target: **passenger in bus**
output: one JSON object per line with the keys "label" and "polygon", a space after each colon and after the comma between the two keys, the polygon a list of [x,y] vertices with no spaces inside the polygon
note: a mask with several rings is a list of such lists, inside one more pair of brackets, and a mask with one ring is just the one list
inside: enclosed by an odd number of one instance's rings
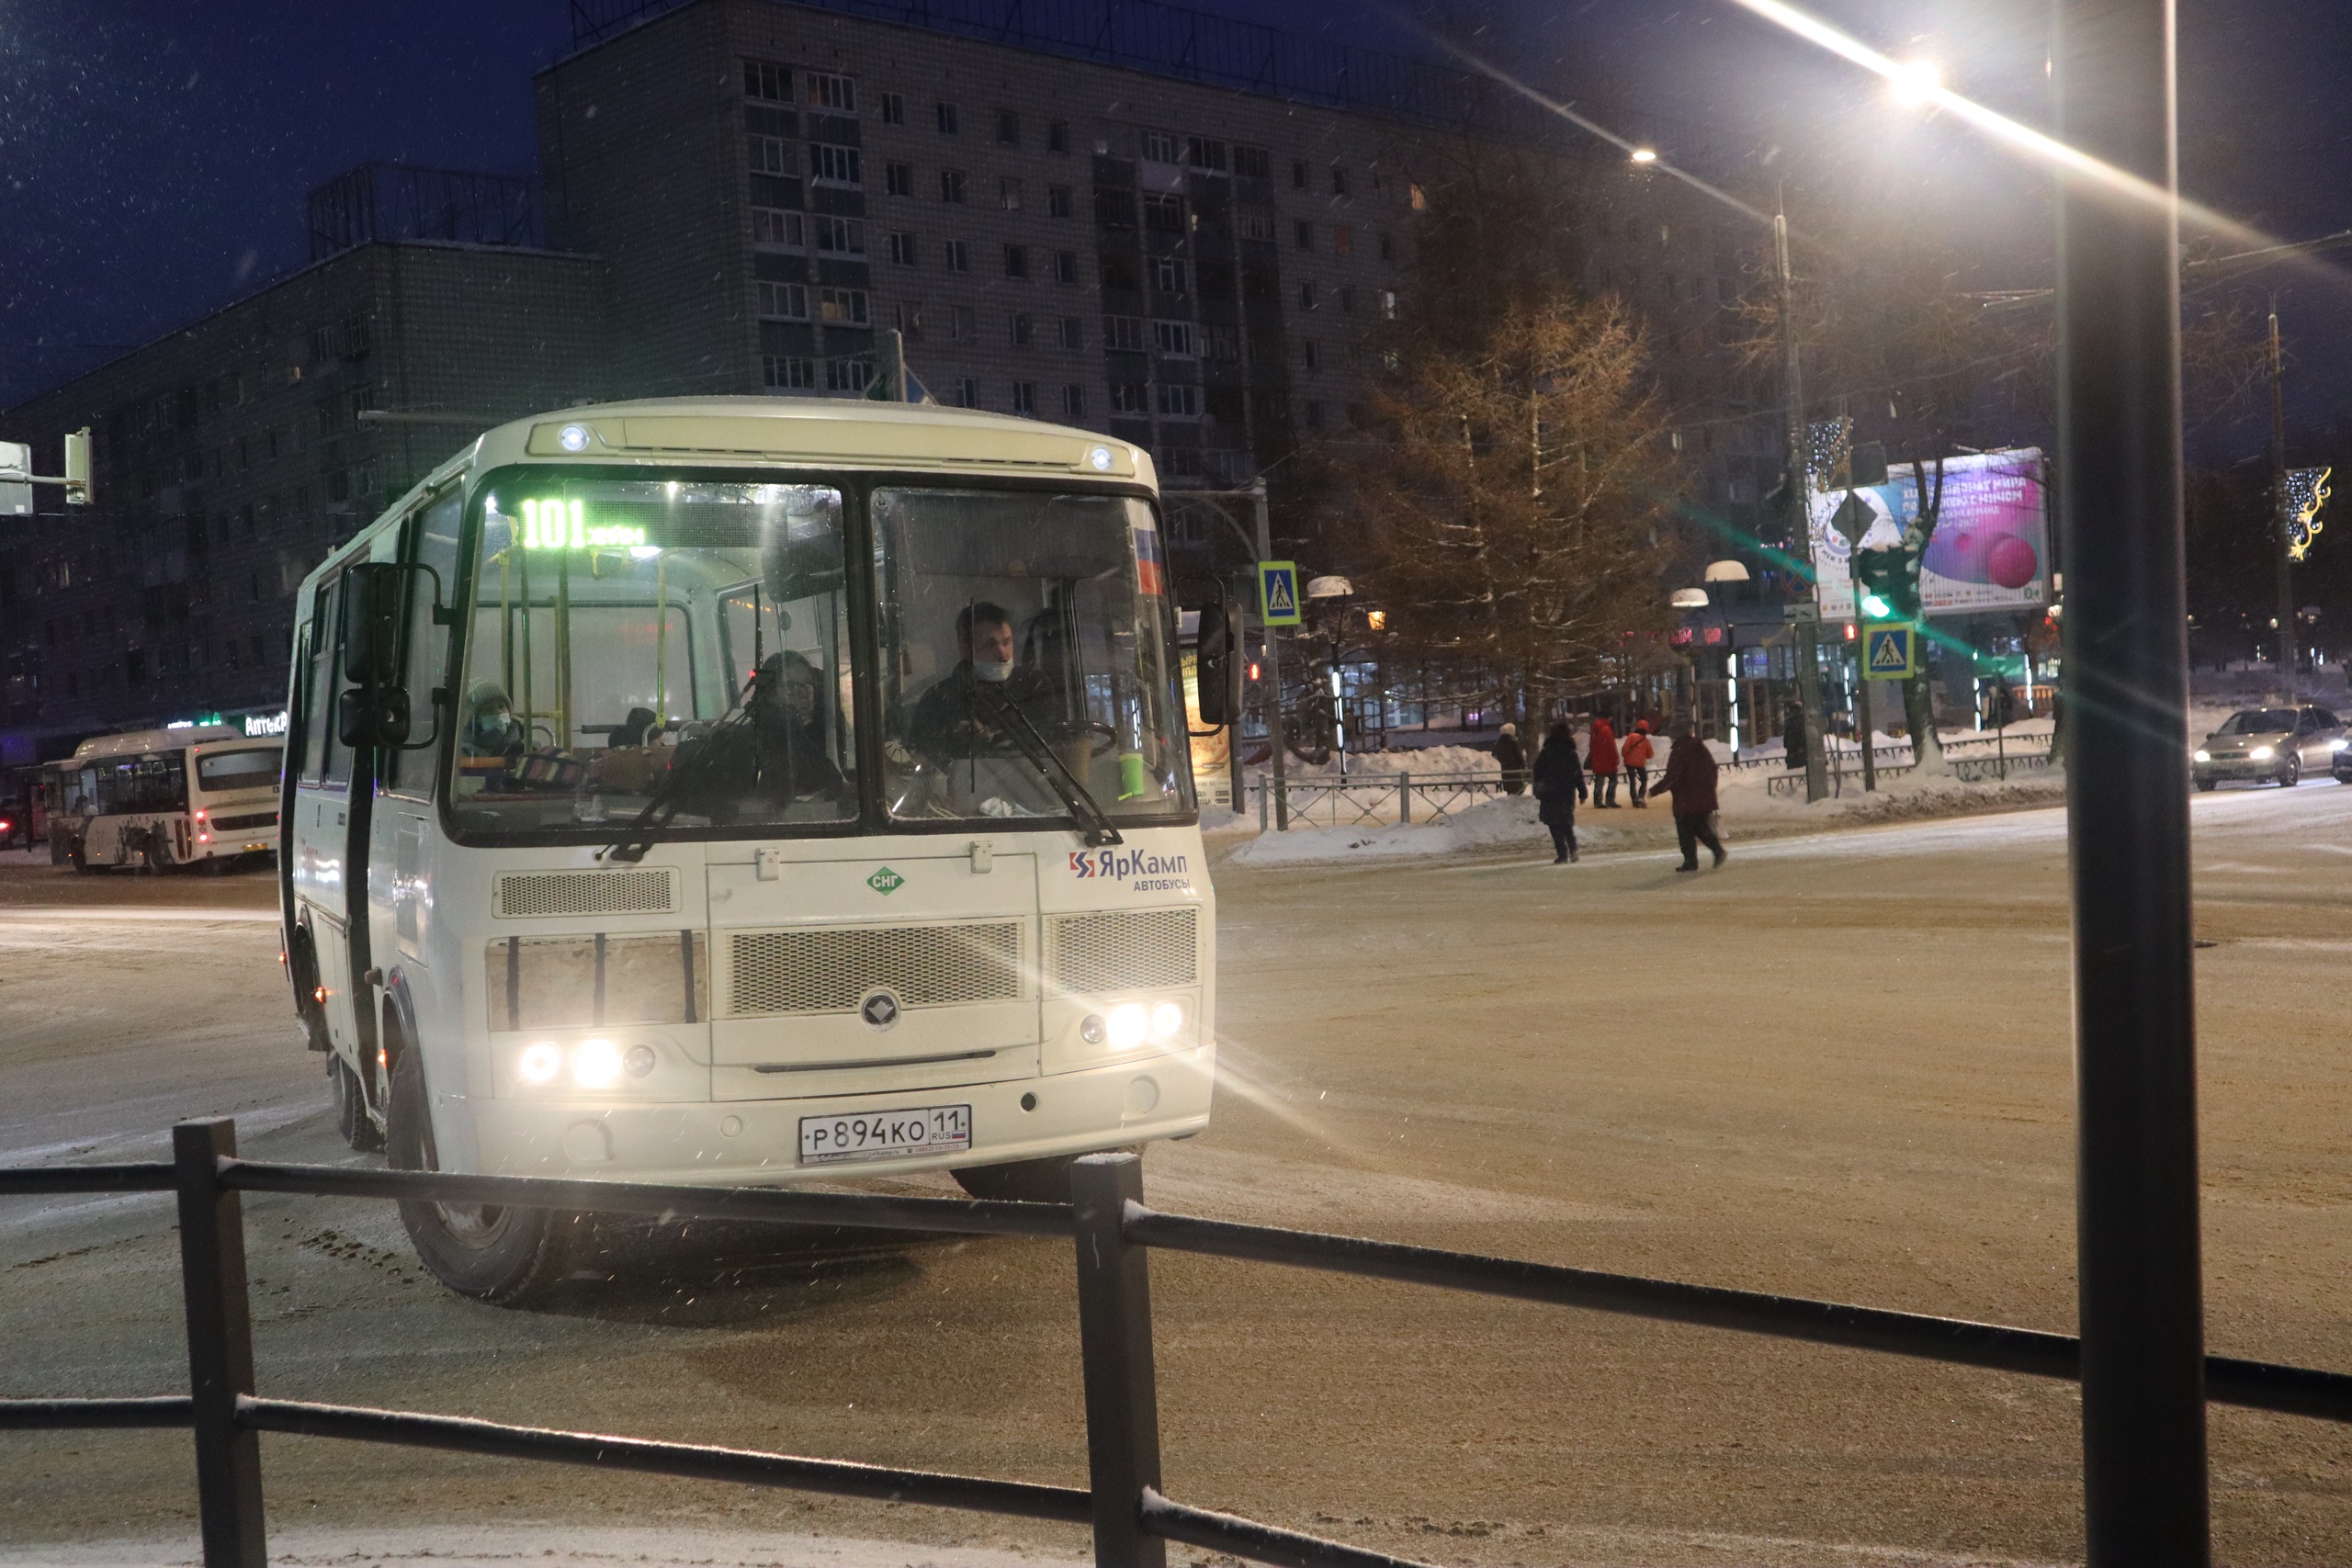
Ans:
{"label": "passenger in bus", "polygon": [[631,748],[647,746],[663,728],[653,710],[640,705],[629,710],[624,722],[609,732],[608,745],[613,748]]}
{"label": "passenger in bus", "polygon": [[1052,694],[1035,671],[1017,665],[1015,634],[1011,614],[999,604],[983,601],[969,604],[956,615],[956,632],[959,663],[916,699],[905,727],[906,742],[915,750],[940,763],[1012,748],[1003,708],[1019,707],[1034,723],[1050,708]]}
{"label": "passenger in bus", "polygon": [[525,750],[525,733],[513,715],[507,693],[496,682],[481,682],[468,694],[459,739],[459,773],[462,777],[478,781],[479,789],[495,793],[511,787],[510,782]]}
{"label": "passenger in bus", "polygon": [[[827,721],[821,708],[820,672],[799,653],[787,650],[770,655],[759,669],[741,724],[724,726],[681,750],[678,766],[693,768],[695,781],[687,807],[718,821],[774,819],[797,801],[839,801],[847,784],[843,774],[830,755]],[[711,749],[704,761],[693,758],[703,747]]]}

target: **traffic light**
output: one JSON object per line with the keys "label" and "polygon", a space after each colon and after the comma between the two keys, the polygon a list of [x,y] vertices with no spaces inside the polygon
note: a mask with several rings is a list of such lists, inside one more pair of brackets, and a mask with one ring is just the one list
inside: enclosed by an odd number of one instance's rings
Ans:
{"label": "traffic light", "polygon": [[1857,550],[1854,557],[1858,603],[1867,617],[1879,620],[1916,620],[1919,613],[1918,580],[1908,552],[1899,547]]}

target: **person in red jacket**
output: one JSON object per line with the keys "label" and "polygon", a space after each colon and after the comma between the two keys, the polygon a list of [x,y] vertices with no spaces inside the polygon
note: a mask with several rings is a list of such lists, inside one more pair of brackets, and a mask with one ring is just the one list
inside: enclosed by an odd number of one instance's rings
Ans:
{"label": "person in red jacket", "polygon": [[1648,720],[1636,720],[1632,733],[1625,739],[1621,750],[1631,806],[1636,808],[1645,808],[1648,787],[1649,764],[1654,754]]}
{"label": "person in red jacket", "polygon": [[1728,858],[1713,821],[1718,808],[1717,763],[1690,721],[1678,721],[1667,764],[1658,785],[1659,792],[1672,795],[1675,825],[1683,860],[1677,872],[1696,872],[1698,845],[1704,844],[1712,851],[1713,865],[1719,866]]}
{"label": "person in red jacket", "polygon": [[1616,785],[1620,764],[1619,749],[1611,722],[1604,717],[1596,717],[1591,725],[1586,767],[1592,775],[1592,802],[1596,809],[1617,807]]}

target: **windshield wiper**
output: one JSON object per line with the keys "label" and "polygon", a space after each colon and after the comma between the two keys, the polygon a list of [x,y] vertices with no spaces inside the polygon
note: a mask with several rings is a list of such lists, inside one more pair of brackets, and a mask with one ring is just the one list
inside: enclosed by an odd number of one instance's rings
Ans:
{"label": "windshield wiper", "polygon": [[[985,700],[1004,722],[1003,730],[1043,776],[1079,823],[1090,848],[1123,844],[1124,838],[1096,800],[1041,736],[1015,703],[989,693]],[[988,689],[976,682],[974,688],[976,696]]]}
{"label": "windshield wiper", "polygon": [[633,864],[641,861],[655,841],[654,835],[667,826],[676,814],[679,797],[687,783],[706,771],[721,748],[712,744],[725,733],[750,721],[751,705],[763,677],[755,671],[734,704],[703,734],[692,757],[681,756],[619,837],[598,851],[597,857]]}

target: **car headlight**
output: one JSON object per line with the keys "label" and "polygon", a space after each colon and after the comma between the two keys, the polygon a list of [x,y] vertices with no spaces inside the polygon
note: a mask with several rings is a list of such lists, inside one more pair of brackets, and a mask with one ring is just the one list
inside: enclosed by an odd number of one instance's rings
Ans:
{"label": "car headlight", "polygon": [[2211,761],[2210,751],[2200,748],[2194,752],[2194,761],[2203,762]]}
{"label": "car headlight", "polygon": [[2273,754],[2273,748],[2267,745],[2254,747],[2249,753],[2250,758],[2257,761],[2269,759]]}
{"label": "car headlight", "polygon": [[2340,752],[2347,749],[2347,744],[2352,744],[2343,738],[2338,738],[2329,742],[2329,749],[2331,752]]}

